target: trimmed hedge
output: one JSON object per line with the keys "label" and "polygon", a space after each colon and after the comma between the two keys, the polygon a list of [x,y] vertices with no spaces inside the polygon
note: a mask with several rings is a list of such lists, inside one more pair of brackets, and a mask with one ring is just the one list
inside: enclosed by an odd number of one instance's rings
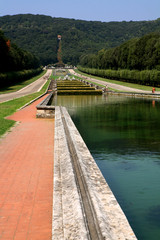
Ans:
{"label": "trimmed hedge", "polygon": [[40,68],[36,69],[34,69],[18,71],[14,72],[0,73],[0,88],[8,87],[9,86],[13,85],[17,83],[23,82],[23,81],[31,78],[37,75],[41,72],[42,72],[42,69]]}
{"label": "trimmed hedge", "polygon": [[58,93],[56,94],[61,95],[100,95],[102,94],[102,90],[58,90]]}
{"label": "trimmed hedge", "polygon": [[85,90],[90,91],[91,90],[95,90],[95,88],[93,87],[86,87],[80,86],[82,87],[58,87],[58,91],[61,90]]}
{"label": "trimmed hedge", "polygon": [[89,74],[104,78],[123,81],[133,83],[144,85],[159,87],[160,87],[160,71],[156,70],[145,70],[141,71],[135,70],[129,70],[125,69],[115,70],[107,69],[109,70],[91,68],[87,68],[80,66],[78,66],[78,69],[83,72]]}
{"label": "trimmed hedge", "polygon": [[82,95],[86,94],[91,95],[98,95],[102,94],[102,90],[95,90],[95,88],[94,87],[90,87],[90,85],[87,85],[82,82],[77,81],[77,80],[72,81],[60,80],[62,81],[57,81],[57,90],[58,90],[57,94],[60,95]]}
{"label": "trimmed hedge", "polygon": [[57,86],[77,86],[86,85],[84,83],[57,83]]}
{"label": "trimmed hedge", "polygon": [[57,84],[65,83],[66,84],[81,84],[81,82],[77,80],[72,80],[74,81],[68,80],[57,80]]}
{"label": "trimmed hedge", "polygon": [[79,87],[83,86],[86,87],[91,87],[89,85],[83,84],[57,84],[57,87],[69,87],[67,86],[72,87]]}

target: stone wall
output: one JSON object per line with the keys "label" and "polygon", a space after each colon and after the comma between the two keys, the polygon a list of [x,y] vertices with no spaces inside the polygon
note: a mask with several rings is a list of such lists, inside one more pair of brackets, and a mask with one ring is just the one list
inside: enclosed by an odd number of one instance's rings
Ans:
{"label": "stone wall", "polygon": [[54,118],[55,116],[55,106],[50,105],[50,101],[51,102],[54,95],[52,94],[54,93],[50,93],[41,103],[36,106],[37,110],[36,117],[39,118]]}
{"label": "stone wall", "polygon": [[129,224],[127,219],[114,196],[111,190],[106,182],[94,160],[65,108],[61,107],[55,107],[55,141],[54,164],[54,182],[53,205],[53,232],[52,239],[56,240],[61,239],[91,239],[98,240],[96,239],[121,240],[132,240],[137,239]]}

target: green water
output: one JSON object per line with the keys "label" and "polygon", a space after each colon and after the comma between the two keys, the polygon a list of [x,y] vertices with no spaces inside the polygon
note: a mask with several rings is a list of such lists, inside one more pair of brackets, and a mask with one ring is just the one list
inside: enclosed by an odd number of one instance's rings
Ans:
{"label": "green water", "polygon": [[102,173],[117,199],[128,219],[136,235],[139,240],[160,240],[160,101],[147,100],[128,97],[108,96],[72,96],[62,96],[54,101],[59,105],[66,106],[73,120],[81,135],[86,143]]}

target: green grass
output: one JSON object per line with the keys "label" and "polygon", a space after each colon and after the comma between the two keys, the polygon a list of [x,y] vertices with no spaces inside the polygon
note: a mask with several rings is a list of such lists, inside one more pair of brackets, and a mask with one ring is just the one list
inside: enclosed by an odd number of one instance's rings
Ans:
{"label": "green grass", "polygon": [[[75,72],[83,75],[89,77],[99,80],[106,82],[113,83],[124,86],[133,88],[146,91],[150,91],[152,90],[152,86],[138,85],[140,84],[129,83],[116,80],[112,80],[98,77],[84,73],[80,71],[77,69],[76,68]],[[157,88],[156,86],[156,91],[160,91],[160,88]],[[87,80],[88,82],[90,81],[88,80]]]}
{"label": "green grass", "polygon": [[0,103],[0,136],[1,136],[12,127],[15,123],[15,121],[6,119],[4,118],[12,114],[18,110],[20,108],[32,100],[43,94],[47,89],[50,82],[49,80],[48,80],[41,90],[40,92],[35,93],[19,98],[2,103]]}
{"label": "green grass", "polygon": [[3,89],[0,89],[0,94],[9,93],[17,91],[25,87],[35,81],[41,77],[45,74],[47,70],[44,70],[43,72],[36,76],[32,78],[16,84],[17,85],[10,86]]}

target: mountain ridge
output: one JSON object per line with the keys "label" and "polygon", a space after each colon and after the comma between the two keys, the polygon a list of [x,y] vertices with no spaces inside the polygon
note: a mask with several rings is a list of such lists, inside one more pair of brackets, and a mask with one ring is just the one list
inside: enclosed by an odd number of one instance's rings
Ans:
{"label": "mountain ridge", "polygon": [[79,61],[80,56],[86,54],[92,54],[102,49],[106,49],[118,46],[123,43],[133,38],[142,36],[149,33],[156,31],[160,32],[160,18],[148,21],[121,21],[123,22],[116,21],[106,22],[81,20],[66,18],[57,18],[40,14],[32,15],[34,14],[19,14],[15,15],[7,15],[0,17],[0,27],[7,37],[13,42],[24,49],[31,52],[38,57],[43,65],[50,63],[57,63],[57,36],[58,34],[62,35],[62,58],[64,63],[72,64],[76,65]]}

